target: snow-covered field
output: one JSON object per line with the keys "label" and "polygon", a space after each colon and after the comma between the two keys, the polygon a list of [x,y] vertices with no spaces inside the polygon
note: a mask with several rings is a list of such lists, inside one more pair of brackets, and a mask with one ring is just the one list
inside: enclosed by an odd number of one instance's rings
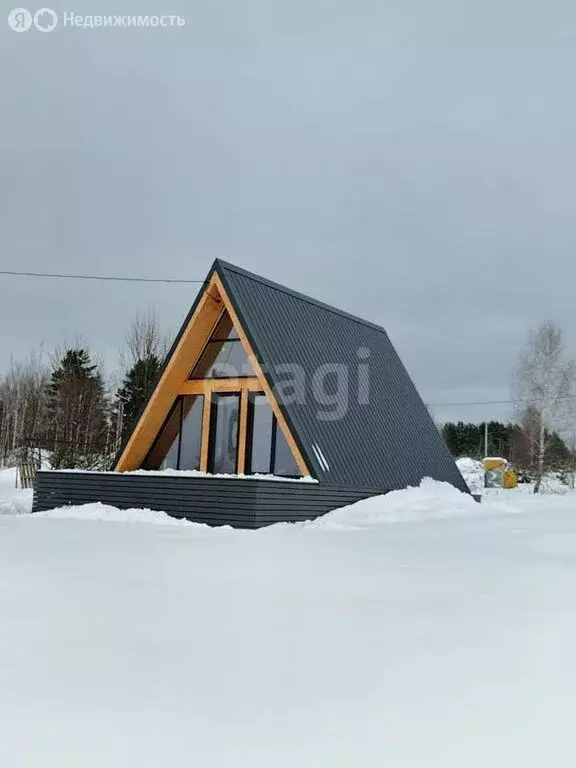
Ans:
{"label": "snow-covered field", "polygon": [[[534,497],[513,491],[493,494],[480,506],[435,483],[332,514],[310,525],[280,525],[253,533],[183,524],[170,524],[161,514],[118,513],[102,506],[44,515],[0,514],[0,765],[12,768],[120,768],[157,766],[363,768],[531,768],[545,765],[572,766],[576,761],[573,721],[576,687],[576,495]],[[13,476],[0,472],[0,512],[25,512],[30,496],[13,490]]]}

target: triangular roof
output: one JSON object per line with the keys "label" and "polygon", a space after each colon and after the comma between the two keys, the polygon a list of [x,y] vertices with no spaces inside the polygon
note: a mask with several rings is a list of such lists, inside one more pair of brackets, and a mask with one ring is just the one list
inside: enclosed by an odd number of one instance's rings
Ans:
{"label": "triangular roof", "polygon": [[[427,409],[383,328],[277,284],[224,261],[215,260],[205,285],[217,278],[224,290],[250,345],[309,473],[322,482],[366,488],[389,490],[416,484],[425,476],[448,482],[466,492],[466,486]],[[313,391],[323,382],[340,378],[340,396],[323,405]],[[167,357],[163,372],[181,347],[181,342],[203,296],[202,289]],[[286,396],[286,365],[299,371],[303,388],[298,397]],[[330,418],[329,411],[338,409],[339,418]],[[347,376],[347,388],[341,386]]]}

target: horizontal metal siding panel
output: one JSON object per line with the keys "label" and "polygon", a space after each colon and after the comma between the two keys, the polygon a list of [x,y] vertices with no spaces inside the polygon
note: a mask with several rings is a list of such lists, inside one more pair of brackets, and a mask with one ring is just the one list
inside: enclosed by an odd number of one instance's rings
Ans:
{"label": "horizontal metal siding panel", "polygon": [[254,528],[256,488],[243,488],[247,481],[237,481],[234,489],[217,481],[212,486],[212,479],[197,478],[129,475],[99,473],[59,472],[38,472],[35,485],[33,511],[42,511],[61,506],[78,505],[98,501],[121,508],[146,508],[163,511],[173,516],[211,525],[233,525],[237,527]]}
{"label": "horizontal metal siding panel", "polygon": [[37,474],[34,492],[33,512],[38,512],[62,506],[77,505],[98,501],[121,508],[148,508],[163,511],[173,516],[211,525],[229,525],[245,528],[253,528],[278,522],[312,519],[331,510],[378,493],[375,489],[353,489],[347,486],[336,486],[311,483],[285,483],[273,481],[243,480],[218,481],[211,478],[197,478],[70,472],[42,472]]}
{"label": "horizontal metal siding panel", "polygon": [[[225,502],[237,500],[245,500],[247,504],[253,502],[255,495],[234,494],[230,493],[224,494],[213,488],[208,492],[194,488],[183,488],[178,490],[170,489],[162,489],[163,498],[168,501],[189,500],[191,493],[198,502],[204,501],[211,504],[215,498]],[[85,486],[80,483],[71,484],[65,483],[66,492],[82,493],[87,496],[93,496],[97,501],[102,492],[114,493],[118,495],[127,494],[132,498],[146,501],[147,495],[154,492],[157,488],[152,490],[148,488],[142,489],[132,486],[116,486],[106,483],[105,489],[89,484]]]}
{"label": "horizontal metal siding panel", "polygon": [[[300,366],[305,374],[305,402],[286,401],[283,407],[288,421],[314,475],[321,481],[356,486],[373,486],[395,489],[418,484],[426,476],[451,483],[462,491],[469,491],[415,387],[384,330],[296,294],[230,265],[220,264],[219,270],[251,342],[273,385],[273,371],[286,364]],[[337,404],[342,411],[342,418],[327,420],[321,416],[328,410],[314,398],[312,383],[322,366],[334,366],[348,372],[348,388]],[[359,364],[359,349],[369,349],[369,375]],[[358,388],[369,381],[368,404],[359,403]],[[311,447],[319,445],[329,465],[329,471],[323,468]],[[276,392],[281,399],[281,388]]]}
{"label": "horizontal metal siding panel", "polygon": [[274,504],[270,504],[271,498],[267,493],[263,493],[259,500],[256,516],[256,522],[258,526],[271,525],[280,521],[277,514],[281,513],[281,521],[290,522],[296,522],[314,519],[336,509],[375,495],[373,491],[364,491],[347,488],[345,490],[326,487],[319,484],[316,491],[301,495],[297,503],[285,500],[279,504],[277,509]]}

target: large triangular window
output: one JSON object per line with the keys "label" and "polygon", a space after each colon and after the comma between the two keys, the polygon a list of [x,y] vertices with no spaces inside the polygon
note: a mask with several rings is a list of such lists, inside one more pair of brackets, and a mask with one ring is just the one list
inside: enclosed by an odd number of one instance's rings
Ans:
{"label": "large triangular window", "polygon": [[226,311],[220,319],[211,337],[203,351],[189,378],[193,380],[202,379],[214,379],[218,378],[231,379],[254,377],[255,373],[229,315]]}
{"label": "large triangular window", "polygon": [[261,368],[258,357],[221,285],[215,280],[201,299],[189,323],[183,331],[141,419],[116,467],[120,472],[129,469],[196,471],[216,475],[271,474],[295,478],[303,474],[305,465]]}

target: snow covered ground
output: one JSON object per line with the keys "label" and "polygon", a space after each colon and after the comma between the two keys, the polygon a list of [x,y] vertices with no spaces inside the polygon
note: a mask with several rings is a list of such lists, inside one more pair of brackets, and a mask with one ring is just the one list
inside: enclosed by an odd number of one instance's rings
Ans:
{"label": "snow covered ground", "polygon": [[16,483],[17,473],[15,469],[0,469],[0,515],[7,515],[11,514],[16,515],[27,513],[31,510],[33,491],[16,488]]}
{"label": "snow covered ground", "polygon": [[[314,523],[245,532],[169,522],[159,513],[141,519],[152,524],[134,524],[135,515],[90,507],[42,516],[0,514],[0,765],[15,768],[200,766],[204,768],[261,767],[524,768],[574,764],[573,711],[576,699],[576,495],[534,497],[513,491],[491,494],[481,506],[436,483],[331,514]],[[1,473],[0,510],[25,510],[27,501]]]}

